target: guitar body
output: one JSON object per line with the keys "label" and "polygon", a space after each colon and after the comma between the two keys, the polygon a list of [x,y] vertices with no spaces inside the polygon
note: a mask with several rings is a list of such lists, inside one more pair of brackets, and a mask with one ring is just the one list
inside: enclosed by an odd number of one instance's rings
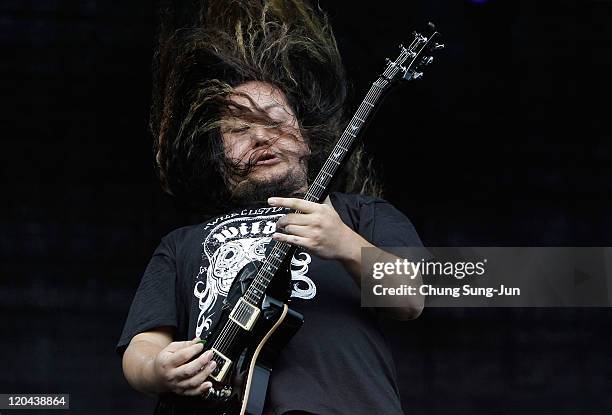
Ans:
{"label": "guitar body", "polygon": [[[274,361],[281,350],[302,325],[303,321],[302,315],[290,309],[285,303],[288,299],[290,276],[288,269],[280,272],[274,284],[270,285],[261,303],[259,317],[251,330],[240,330],[230,348],[222,354],[232,362],[231,368],[226,372],[221,381],[213,380],[213,390],[207,399],[201,402],[202,414],[227,415],[260,415],[263,410],[269,379]],[[223,304],[222,313],[215,330],[207,339],[207,345],[214,343],[222,333],[226,323],[230,318],[230,313],[252,283],[262,263],[253,262],[246,265],[237,275]],[[213,375],[221,369],[218,364]]]}

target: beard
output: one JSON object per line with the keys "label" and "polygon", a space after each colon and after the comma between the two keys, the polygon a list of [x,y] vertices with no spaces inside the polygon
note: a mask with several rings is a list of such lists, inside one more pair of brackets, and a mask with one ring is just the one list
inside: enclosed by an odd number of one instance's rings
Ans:
{"label": "beard", "polygon": [[301,198],[304,194],[303,191],[306,181],[306,173],[300,170],[297,174],[294,172],[287,172],[286,174],[270,178],[258,179],[247,179],[240,183],[232,190],[230,199],[232,205],[238,207],[247,206],[268,205],[267,199],[274,196],[281,197],[297,197]]}

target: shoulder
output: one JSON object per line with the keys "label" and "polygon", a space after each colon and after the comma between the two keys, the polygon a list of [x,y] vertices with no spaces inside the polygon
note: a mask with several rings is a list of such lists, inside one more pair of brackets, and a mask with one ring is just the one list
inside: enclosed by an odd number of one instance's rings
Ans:
{"label": "shoulder", "polygon": [[197,224],[191,225],[181,227],[173,230],[164,235],[162,239],[169,241],[180,241],[191,237],[197,233],[198,235],[201,224]]}
{"label": "shoulder", "polygon": [[333,192],[329,194],[331,202],[335,206],[356,206],[373,205],[379,203],[385,204],[389,204],[389,202],[381,198],[367,195],[357,194],[353,194],[337,192]]}
{"label": "shoulder", "polygon": [[197,224],[195,225],[190,225],[181,227],[173,230],[164,235],[161,239],[160,247],[164,247],[169,250],[175,255],[183,246],[190,245],[194,242],[201,240],[201,224]]}
{"label": "shoulder", "polygon": [[330,194],[330,199],[335,209],[361,210],[363,211],[386,210],[391,210],[399,212],[390,202],[382,198],[368,195],[356,194],[350,194],[338,192],[334,192]]}
{"label": "shoulder", "polygon": [[331,193],[330,198],[334,207],[345,222],[368,240],[378,246],[421,246],[420,239],[411,221],[402,212],[387,201],[381,198],[357,194]]}
{"label": "shoulder", "polygon": [[354,230],[360,228],[366,225],[373,225],[373,223],[383,221],[404,222],[411,225],[410,220],[399,210],[386,200],[381,198],[367,195],[334,192],[330,194],[330,199],[334,208],[347,223],[353,225]]}

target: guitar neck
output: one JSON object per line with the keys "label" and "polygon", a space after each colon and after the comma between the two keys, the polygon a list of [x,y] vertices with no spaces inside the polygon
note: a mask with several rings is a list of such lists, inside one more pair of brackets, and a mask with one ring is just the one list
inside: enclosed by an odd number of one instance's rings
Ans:
{"label": "guitar neck", "polygon": [[[315,179],[309,187],[303,199],[312,202],[321,203],[328,194],[330,185],[344,163],[349,157],[358,136],[371,115],[374,109],[379,103],[390,82],[384,77],[379,77],[373,84],[345,129]],[[278,241],[272,241],[274,246],[264,261],[256,277],[244,296],[246,300],[253,304],[258,304],[263,297],[272,279],[282,264],[293,250],[291,245]]]}
{"label": "guitar neck", "polygon": [[315,179],[309,187],[304,199],[310,201],[320,203],[324,200],[329,191],[330,184],[340,170],[343,164],[349,157],[354,144],[357,140],[358,135],[365,125],[374,109],[379,103],[384,92],[387,88],[388,82],[385,78],[380,77],[373,83],[368,92],[332,150]]}
{"label": "guitar neck", "polygon": [[[433,24],[429,24],[432,32],[426,37],[414,31],[412,42],[406,47],[400,44],[400,52],[395,60],[387,59],[387,65],[384,71],[372,85],[345,129],[339,138],[315,179],[310,185],[304,197],[307,201],[321,203],[330,191],[330,185],[352,152],[356,139],[380,102],[384,92],[397,81],[409,81],[421,78],[423,74],[422,69],[433,61],[432,51],[442,49],[444,45],[431,40],[439,36]],[[233,347],[236,336],[243,329],[249,331],[251,330],[260,310],[259,306],[272,280],[282,265],[291,258],[296,247],[284,242],[270,241],[271,250],[259,268],[255,277],[247,290],[235,305],[213,344],[217,364],[224,363],[223,367],[227,368],[232,363],[226,364],[229,360],[224,354]]]}

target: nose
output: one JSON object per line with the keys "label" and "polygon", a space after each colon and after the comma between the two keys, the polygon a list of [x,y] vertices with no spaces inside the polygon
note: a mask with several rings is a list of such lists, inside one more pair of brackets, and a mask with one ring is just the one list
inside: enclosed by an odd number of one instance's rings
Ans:
{"label": "nose", "polygon": [[266,128],[262,125],[257,124],[252,126],[250,130],[251,136],[254,146],[267,145],[272,136],[270,129]]}

